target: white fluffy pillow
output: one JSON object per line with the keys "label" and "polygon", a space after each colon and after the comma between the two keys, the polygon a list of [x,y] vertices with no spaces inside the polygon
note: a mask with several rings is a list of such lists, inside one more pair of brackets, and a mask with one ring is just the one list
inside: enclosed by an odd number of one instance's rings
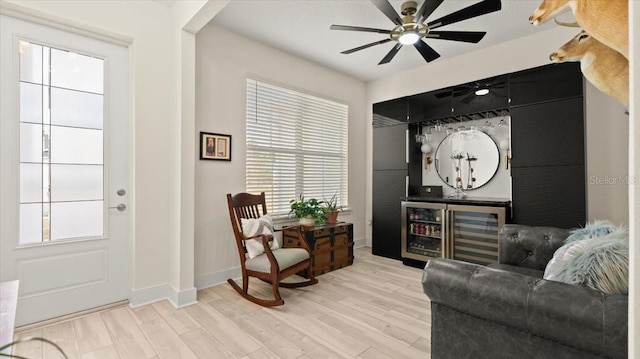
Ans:
{"label": "white fluffy pillow", "polygon": [[613,232],[599,236],[569,242],[557,250],[545,270],[544,279],[585,286],[612,294],[628,294],[629,246],[628,232],[621,230]]}
{"label": "white fluffy pillow", "polygon": [[[258,219],[248,219],[242,218],[241,223],[244,236],[250,237],[259,234],[264,234],[268,236],[273,236],[273,223],[271,218],[268,214],[262,216]],[[264,253],[264,248],[261,239],[255,239],[247,240],[245,244],[249,257],[249,258],[253,258]],[[273,241],[269,242],[271,251],[280,248],[278,241],[274,239]]]}

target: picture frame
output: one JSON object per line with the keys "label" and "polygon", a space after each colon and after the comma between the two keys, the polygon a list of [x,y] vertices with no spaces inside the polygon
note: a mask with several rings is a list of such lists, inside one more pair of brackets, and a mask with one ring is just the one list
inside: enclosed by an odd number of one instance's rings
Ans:
{"label": "picture frame", "polygon": [[200,132],[200,150],[199,156],[200,160],[214,160],[231,161],[231,140],[232,136],[230,135],[216,133]]}

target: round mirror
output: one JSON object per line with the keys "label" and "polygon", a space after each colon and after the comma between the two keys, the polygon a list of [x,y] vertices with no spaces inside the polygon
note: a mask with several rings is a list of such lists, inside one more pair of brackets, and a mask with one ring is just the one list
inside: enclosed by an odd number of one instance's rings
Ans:
{"label": "round mirror", "polygon": [[497,146],[493,139],[483,132],[476,130],[463,130],[451,134],[444,139],[439,145],[436,151],[435,157],[436,161],[436,170],[440,178],[448,185],[454,188],[460,188],[463,190],[470,190],[478,188],[489,182],[495,174],[499,166],[499,151]]}

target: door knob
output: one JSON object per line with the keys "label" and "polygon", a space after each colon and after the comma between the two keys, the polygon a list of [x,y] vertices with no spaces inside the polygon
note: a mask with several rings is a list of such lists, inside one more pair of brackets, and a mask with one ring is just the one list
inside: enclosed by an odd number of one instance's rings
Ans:
{"label": "door knob", "polygon": [[121,212],[126,210],[126,208],[127,208],[125,204],[119,204],[115,207],[109,207],[109,209],[114,209],[114,208]]}

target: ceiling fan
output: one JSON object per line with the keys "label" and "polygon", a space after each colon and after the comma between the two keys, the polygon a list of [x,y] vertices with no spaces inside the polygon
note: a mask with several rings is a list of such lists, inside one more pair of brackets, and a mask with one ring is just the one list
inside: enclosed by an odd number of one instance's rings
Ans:
{"label": "ceiling fan", "polygon": [[444,0],[424,0],[418,11],[416,1],[405,1],[401,6],[402,19],[388,0],[369,0],[396,25],[392,30],[342,25],[331,25],[330,30],[339,30],[369,32],[389,34],[389,38],[340,52],[344,54],[348,54],[392,41],[397,42],[394,46],[378,64],[379,65],[390,62],[403,45],[413,45],[427,62],[437,59],[441,55],[425,42],[422,38],[428,38],[475,43],[479,42],[487,32],[467,31],[431,31],[437,28],[493,12],[501,9],[501,0],[485,0],[424,24],[426,20]]}
{"label": "ceiling fan", "polygon": [[468,104],[479,97],[489,94],[498,97],[506,97],[506,95],[494,90],[505,88],[507,87],[507,79],[489,78],[491,79],[480,80],[467,84],[458,85],[446,90],[433,94],[437,98],[442,98],[452,96],[455,98],[463,96],[465,97],[458,101]]}

